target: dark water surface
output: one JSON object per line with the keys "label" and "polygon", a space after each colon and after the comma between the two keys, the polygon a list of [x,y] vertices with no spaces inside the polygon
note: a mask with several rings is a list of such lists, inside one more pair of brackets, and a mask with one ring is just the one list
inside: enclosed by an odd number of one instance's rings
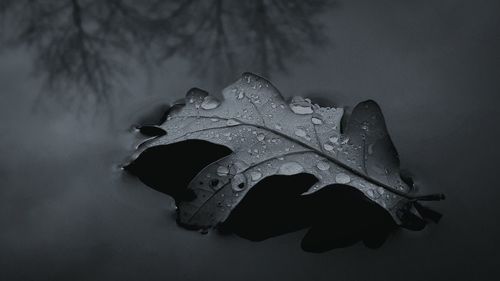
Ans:
{"label": "dark water surface", "polygon": [[[24,44],[5,47],[0,54],[0,132],[0,179],[0,280],[246,280],[495,280],[500,273],[499,189],[496,180],[500,152],[498,148],[500,111],[500,6],[498,1],[345,1],[332,6],[320,2],[300,8],[310,12],[303,17],[325,27],[315,38],[288,33],[293,27],[272,33],[261,16],[265,9],[256,4],[235,8],[223,1],[232,16],[250,18],[246,22],[235,24],[227,46],[207,38],[188,42],[200,48],[186,51],[186,45],[174,46],[168,59],[158,66],[144,67],[125,54],[104,50],[105,57],[117,55],[120,62],[128,67],[128,74],[104,88],[85,87],[90,75],[78,80],[72,75],[55,76],[67,84],[77,80],[84,86],[65,91],[46,90],[47,75],[62,68],[48,68],[47,61],[40,60],[40,48]],[[204,235],[179,228],[173,218],[174,203],[170,198],[143,185],[136,179],[125,176],[117,167],[133,150],[138,138],[130,129],[133,124],[146,119],[150,110],[183,97],[188,89],[195,86],[215,93],[237,78],[242,71],[253,71],[268,77],[284,96],[305,95],[347,106],[369,99],[376,100],[382,107],[391,136],[399,152],[403,167],[411,170],[423,192],[445,192],[447,200],[432,205],[445,215],[440,223],[420,232],[398,231],[378,250],[370,250],[360,244],[319,254],[304,253],[299,246],[303,231],[253,243],[235,236]],[[257,37],[286,36],[287,40],[275,41],[279,51],[262,58]],[[184,24],[172,25],[182,34],[190,32],[181,28],[196,23],[197,17],[185,17]],[[195,54],[205,51],[204,42],[218,51],[207,53],[208,60]],[[110,96],[109,102],[92,94],[85,101],[85,93]],[[1,35],[14,33],[7,23]],[[31,75],[36,61],[41,75]],[[266,19],[280,20],[277,12]],[[214,59],[229,53],[234,57]],[[253,36],[240,35],[250,29]],[[216,5],[208,11],[218,11]],[[293,48],[303,48],[302,54]]]}

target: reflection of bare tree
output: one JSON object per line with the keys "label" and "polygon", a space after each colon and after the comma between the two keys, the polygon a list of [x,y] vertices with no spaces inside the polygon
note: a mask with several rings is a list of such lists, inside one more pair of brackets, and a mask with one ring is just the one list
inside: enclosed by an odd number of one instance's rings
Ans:
{"label": "reflection of bare tree", "polygon": [[254,71],[268,77],[273,70],[286,70],[285,60],[299,56],[305,45],[318,45],[326,41],[321,29],[321,25],[314,21],[314,17],[324,10],[328,0],[299,1],[272,0],[236,1],[212,0],[210,1],[177,1],[185,4],[179,6],[182,11],[177,16],[180,20],[159,25],[158,34],[162,34],[162,27],[169,27],[165,30],[167,34],[173,27],[178,33],[174,41],[168,34],[156,38],[163,48],[159,50],[167,57],[174,53],[180,53],[184,56],[191,58],[194,63],[193,70],[199,74],[213,73],[217,80],[226,80],[236,72],[249,71]]}
{"label": "reflection of bare tree", "polygon": [[133,51],[131,46],[132,40],[139,39],[140,29],[140,21],[134,18],[134,14],[127,14],[119,1],[84,1],[78,0],[62,1],[52,0],[44,1],[16,0],[8,2],[2,7],[6,16],[10,16],[15,23],[10,25],[19,28],[19,32],[14,40],[18,43],[24,44],[36,51],[36,70],[46,76],[47,85],[51,88],[58,88],[62,86],[76,86],[85,90],[79,92],[83,94],[90,93],[99,101],[107,101],[109,91],[117,74],[121,73],[123,69],[120,64],[119,54],[127,54]]}
{"label": "reflection of bare tree", "polygon": [[148,57],[158,61],[162,61],[179,54],[189,60],[195,73],[202,75],[209,73],[218,82],[226,82],[229,75],[234,76],[235,72],[254,71],[267,76],[275,70],[286,71],[286,60],[299,57],[305,45],[319,45],[325,41],[320,25],[314,19],[327,5],[328,0],[301,1],[297,0],[265,0],[243,1],[215,0],[173,0],[169,1],[153,0],[134,1],[130,0],[47,0],[43,1],[25,0],[3,0],[0,5],[0,15],[5,16],[8,26],[14,28],[14,41],[35,50],[37,71],[46,75],[48,85],[52,87],[67,86],[77,86],[91,91],[79,91],[93,94],[98,101],[105,101],[116,79],[124,73],[126,58],[133,57],[143,62]]}

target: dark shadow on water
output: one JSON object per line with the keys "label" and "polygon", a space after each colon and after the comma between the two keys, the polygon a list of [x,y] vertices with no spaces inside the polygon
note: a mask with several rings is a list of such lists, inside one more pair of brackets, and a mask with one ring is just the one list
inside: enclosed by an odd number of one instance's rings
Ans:
{"label": "dark shadow on water", "polygon": [[222,232],[232,232],[244,238],[254,241],[259,241],[293,231],[299,230],[308,226],[309,215],[303,200],[300,195],[304,192],[318,180],[310,174],[298,174],[300,175],[286,176],[281,175],[268,177],[262,180],[249,191],[242,200],[232,212],[230,216],[220,228]]}
{"label": "dark shadow on water", "polygon": [[152,147],[143,152],[137,159],[125,167],[125,170],[132,174],[137,176],[144,184],[158,191],[173,197],[176,201],[181,200],[190,200],[194,195],[188,192],[186,188],[192,178],[207,165],[225,156],[229,155],[232,151],[226,147],[199,140],[189,140],[169,145]]}
{"label": "dark shadow on water", "polygon": [[228,219],[221,227],[222,232],[233,232],[239,236],[251,240],[258,241],[301,229],[308,228],[307,233],[302,240],[301,246],[307,252],[322,252],[337,248],[347,247],[361,241],[369,248],[379,248],[391,232],[397,228],[394,221],[385,210],[365,197],[361,192],[352,187],[344,185],[331,185],[309,195],[301,195],[316,181],[315,177],[309,174],[299,174],[291,176],[272,176],[265,179],[251,189],[242,201],[233,211]]}
{"label": "dark shadow on water", "polygon": [[[220,235],[235,234],[243,238],[254,241],[260,241],[302,229],[309,229],[302,240],[301,246],[306,252],[322,252],[337,248],[346,247],[362,241],[369,248],[378,248],[396,228],[394,221],[384,209],[371,201],[355,188],[344,185],[331,185],[309,195],[303,195],[317,180],[313,175],[303,173],[298,175],[286,176],[278,175],[265,178],[252,188],[232,212],[228,219],[218,227]],[[187,192],[186,188],[191,179],[207,165],[231,153],[226,147],[199,140],[189,140],[174,144],[149,148],[125,169],[136,176],[147,186],[173,197],[177,202],[192,200],[195,194]]]}

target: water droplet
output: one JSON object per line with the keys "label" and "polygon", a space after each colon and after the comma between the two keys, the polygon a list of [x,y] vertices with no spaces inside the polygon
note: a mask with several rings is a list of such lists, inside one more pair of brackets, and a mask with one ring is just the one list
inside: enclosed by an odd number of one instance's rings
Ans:
{"label": "water droplet", "polygon": [[335,148],[333,146],[327,143],[326,142],[323,146],[326,151],[331,151]]}
{"label": "water droplet", "polygon": [[226,166],[219,166],[217,169],[217,175],[222,176],[227,176],[229,173],[229,168]]}
{"label": "water droplet", "polygon": [[319,170],[324,171],[328,170],[330,168],[330,164],[326,160],[322,160],[318,162],[317,165],[316,165]]}
{"label": "water droplet", "polygon": [[207,96],[208,96],[208,93],[204,91],[199,89],[194,88],[190,90],[189,90],[186,95],[186,100],[190,101],[189,102],[189,103],[193,103],[196,101],[200,101]]}
{"label": "water droplet", "polygon": [[373,146],[374,144],[373,143],[369,145],[368,148],[368,154],[371,155],[373,154]]}
{"label": "water droplet", "polygon": [[241,174],[236,174],[231,181],[231,186],[234,191],[240,191],[246,188],[246,178],[243,174],[239,173]]}
{"label": "water droplet", "polygon": [[361,128],[362,130],[367,131],[369,130],[369,123],[366,121],[362,123]]}
{"label": "water droplet", "polygon": [[310,102],[307,100],[297,96],[293,98],[290,104],[290,108],[294,113],[299,114],[312,114],[313,112],[312,106]]}
{"label": "water droplet", "polygon": [[257,171],[252,171],[251,173],[250,171],[250,176],[252,180],[252,181],[256,181],[260,179],[262,177],[262,173],[261,173]]}
{"label": "water droplet", "polygon": [[213,189],[215,190],[219,189],[218,184],[219,184],[219,180],[217,179],[213,179],[209,181],[209,186]]}
{"label": "water droplet", "polygon": [[292,175],[296,174],[301,173],[304,169],[301,165],[296,162],[288,162],[283,164],[282,164],[280,168],[278,173],[284,175]]}
{"label": "water droplet", "polygon": [[217,108],[220,105],[220,101],[215,98],[216,97],[210,96],[206,96],[203,101],[201,105],[202,108],[206,110],[209,110]]}
{"label": "water droplet", "polygon": [[382,194],[382,196],[385,192],[385,189],[382,187],[378,187],[377,191],[378,189],[378,193]]}
{"label": "water droplet", "polygon": [[299,136],[300,137],[306,137],[307,135],[306,131],[302,130],[304,129],[299,128],[295,130],[295,135]]}
{"label": "water droplet", "polygon": [[233,126],[241,124],[238,120],[232,119],[230,119],[226,121],[226,124],[229,126]]}
{"label": "water droplet", "polygon": [[338,137],[330,137],[329,139],[332,143],[336,144],[340,144],[338,142]]}
{"label": "water droplet", "polygon": [[316,125],[320,125],[324,122],[320,119],[315,117],[312,117],[311,120],[312,123]]}
{"label": "water droplet", "polygon": [[275,129],[280,130],[283,128],[281,126],[277,124],[276,126],[275,124]]}
{"label": "water droplet", "polygon": [[263,141],[265,139],[265,135],[263,134],[258,134],[257,137],[258,142],[259,141]]}
{"label": "water droplet", "polygon": [[377,191],[376,191],[372,189],[369,189],[366,191],[368,196],[373,199],[380,197],[380,196]]}
{"label": "water droplet", "polygon": [[350,176],[344,173],[338,173],[335,178],[335,181],[338,183],[342,184],[346,184],[350,182],[351,180]]}

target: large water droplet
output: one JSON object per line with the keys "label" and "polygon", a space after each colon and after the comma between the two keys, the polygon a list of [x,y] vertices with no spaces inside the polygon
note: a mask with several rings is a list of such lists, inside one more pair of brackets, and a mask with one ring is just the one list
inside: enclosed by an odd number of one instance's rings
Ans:
{"label": "large water droplet", "polygon": [[202,108],[206,110],[209,110],[217,108],[220,105],[220,101],[215,98],[216,97],[210,96],[206,96],[203,101],[201,105]]}
{"label": "large water droplet", "polygon": [[318,162],[317,165],[316,165],[319,170],[324,171],[328,170],[330,168],[330,164],[326,160],[322,160]]}
{"label": "large water droplet", "polygon": [[322,120],[318,118],[312,117],[311,120],[312,123],[316,125],[320,125],[324,122]]}
{"label": "large water droplet", "polygon": [[247,183],[246,182],[246,177],[242,174],[236,174],[231,181],[231,186],[234,191],[240,191],[246,188]]}
{"label": "large water droplet", "polygon": [[310,102],[302,97],[297,96],[292,99],[292,100],[289,106],[292,111],[297,114],[312,114],[313,112],[312,106]]}
{"label": "large water droplet", "polygon": [[250,176],[252,180],[252,181],[256,181],[260,179],[262,177],[262,173],[258,171],[252,171],[250,172]]}
{"label": "large water droplet", "polygon": [[280,168],[279,169],[278,174],[287,175],[292,175],[296,174],[301,173],[304,169],[301,165],[296,162],[289,162],[282,164]]}
{"label": "large water droplet", "polygon": [[351,180],[350,176],[344,173],[338,173],[335,178],[335,181],[338,183],[342,184],[346,184],[350,182]]}
{"label": "large water droplet", "polygon": [[222,176],[227,176],[229,173],[229,168],[226,166],[219,166],[217,169],[217,175]]}
{"label": "large water droplet", "polygon": [[189,102],[189,103],[193,103],[196,100],[200,100],[200,101],[207,96],[208,96],[208,93],[202,90],[196,88],[192,88],[194,89],[189,90],[186,95],[186,100],[190,101]]}
{"label": "large water droplet", "polygon": [[306,131],[300,128],[299,128],[295,130],[295,135],[299,136],[300,137],[306,137],[307,135]]}
{"label": "large water droplet", "polygon": [[263,141],[265,139],[265,135],[263,134],[258,134],[257,137],[258,142],[259,141]]}
{"label": "large water droplet", "polygon": [[335,148],[333,146],[327,143],[326,142],[323,146],[326,151],[331,151]]}

